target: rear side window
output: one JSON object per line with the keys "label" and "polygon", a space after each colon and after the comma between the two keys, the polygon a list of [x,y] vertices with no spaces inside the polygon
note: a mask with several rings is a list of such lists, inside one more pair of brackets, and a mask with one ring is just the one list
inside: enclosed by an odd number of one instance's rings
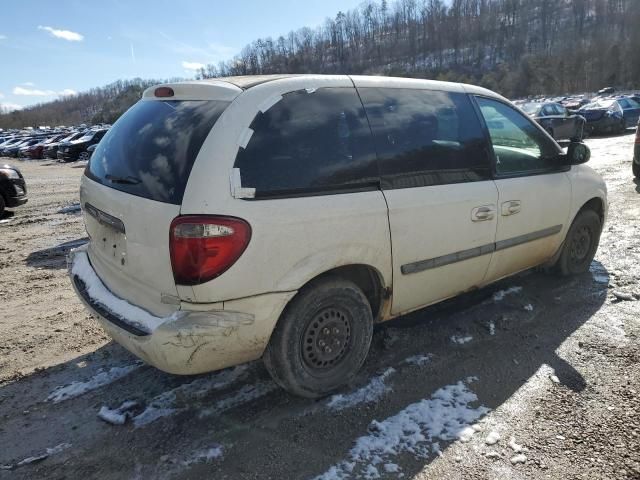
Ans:
{"label": "rear side window", "polygon": [[360,88],[359,91],[370,122],[380,163],[380,171],[383,188],[405,188],[486,180],[490,178],[491,172],[487,141],[470,99],[465,94],[427,90],[376,88]]}
{"label": "rear side window", "polygon": [[354,88],[323,88],[316,90],[303,90],[285,94],[281,100],[264,113],[258,113],[249,127],[253,132],[247,147],[239,150],[235,164],[240,170],[242,186],[256,189],[256,198],[301,195],[310,195],[334,192],[364,190],[376,188],[378,184],[378,177],[375,153],[371,141],[371,134],[362,105]]}
{"label": "rear side window", "polygon": [[207,135],[227,106],[229,102],[213,101],[143,101],[137,103],[124,114],[102,138],[89,163],[86,174],[90,178],[112,188],[134,195],[166,203],[181,204],[187,182],[196,157]]}

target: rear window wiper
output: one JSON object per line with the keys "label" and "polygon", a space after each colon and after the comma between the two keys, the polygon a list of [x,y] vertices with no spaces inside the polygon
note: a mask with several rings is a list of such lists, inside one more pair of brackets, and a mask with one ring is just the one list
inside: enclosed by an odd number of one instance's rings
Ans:
{"label": "rear window wiper", "polygon": [[131,176],[121,177],[108,174],[104,176],[108,180],[113,183],[123,184],[136,185],[142,182],[141,181],[141,180],[135,177]]}

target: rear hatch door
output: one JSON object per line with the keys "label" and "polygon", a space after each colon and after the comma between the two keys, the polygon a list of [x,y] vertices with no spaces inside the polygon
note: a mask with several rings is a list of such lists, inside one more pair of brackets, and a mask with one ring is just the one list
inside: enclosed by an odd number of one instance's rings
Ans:
{"label": "rear hatch door", "polygon": [[194,162],[207,135],[229,102],[212,100],[172,100],[141,100],[121,117],[99,143],[90,161],[82,181],[81,198],[86,228],[90,238],[89,255],[92,265],[105,285],[118,296],[157,315],[165,315],[176,309],[177,295],[169,254],[169,234],[171,221],[179,215],[185,188]]}

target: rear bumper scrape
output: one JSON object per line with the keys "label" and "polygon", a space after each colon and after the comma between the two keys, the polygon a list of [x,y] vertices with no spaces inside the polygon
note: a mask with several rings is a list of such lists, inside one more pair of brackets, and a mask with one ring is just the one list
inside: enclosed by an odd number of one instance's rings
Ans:
{"label": "rear bumper scrape", "polygon": [[260,357],[268,340],[268,335],[255,325],[255,314],[220,309],[208,311],[190,311],[178,310],[166,317],[159,317],[113,294],[98,277],[90,262],[86,245],[70,252],[68,259],[68,269],[72,284],[78,296],[112,338],[132,353],[155,367],[167,372],[177,374],[196,374],[220,369],[255,359]]}

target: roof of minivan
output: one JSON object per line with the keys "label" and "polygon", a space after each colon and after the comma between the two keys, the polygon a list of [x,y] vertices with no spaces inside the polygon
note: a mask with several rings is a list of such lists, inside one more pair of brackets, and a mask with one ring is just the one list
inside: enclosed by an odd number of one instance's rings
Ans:
{"label": "roof of minivan", "polygon": [[[226,99],[231,100],[243,91],[278,80],[297,79],[307,78],[312,79],[318,79],[324,77],[338,77],[349,78],[357,87],[364,86],[392,86],[396,88],[419,88],[425,85],[429,88],[446,91],[455,91],[504,98],[494,92],[474,85],[425,79],[400,77],[376,76],[346,75],[294,74],[276,74],[272,75],[257,75],[218,77],[200,80],[195,80],[163,84],[169,86],[175,90],[175,96],[181,99],[201,99],[208,98],[209,87],[217,87],[216,94],[220,100]],[[149,88],[143,93],[143,97],[154,98],[154,91],[158,85]]]}
{"label": "roof of minivan", "polygon": [[[230,83],[244,90],[248,89],[261,84],[280,79],[297,77],[299,76],[304,76],[300,74],[274,74],[270,75],[257,75],[235,76],[211,78],[212,81],[222,81]],[[203,80],[202,82],[207,82],[207,80]]]}

